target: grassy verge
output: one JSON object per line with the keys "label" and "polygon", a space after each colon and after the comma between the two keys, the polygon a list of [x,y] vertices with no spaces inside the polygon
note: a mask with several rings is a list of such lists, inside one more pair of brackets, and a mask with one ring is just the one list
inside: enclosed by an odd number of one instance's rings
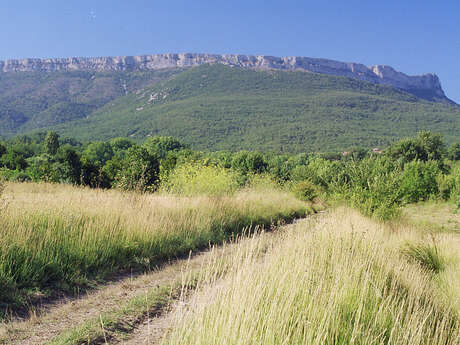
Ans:
{"label": "grassy verge", "polygon": [[[424,236],[423,232],[394,223],[391,227],[366,219],[350,209],[340,209],[320,219],[310,227],[302,224],[284,235],[262,262],[249,259],[222,282],[200,292],[168,336],[162,345],[185,344],[335,344],[395,344],[408,345],[458,344],[460,340],[459,308],[455,301],[459,287],[445,282],[456,282],[460,245],[453,234],[441,234],[434,240]],[[413,256],[407,249],[407,243],[428,243],[436,240],[436,254],[443,262],[442,270],[433,270],[426,266],[424,256]],[[419,248],[432,248],[426,245]]]}
{"label": "grassy verge", "polygon": [[150,289],[145,293],[137,295],[116,309],[110,311],[88,320],[82,324],[67,330],[45,344],[48,345],[71,345],[104,343],[108,341],[120,341],[130,336],[134,329],[147,318],[159,316],[169,311],[169,306],[175,301],[186,298],[191,295],[193,291],[203,288],[237,270],[239,266],[250,260],[258,260],[272,249],[277,237],[258,232],[251,237],[238,237],[231,242],[202,254],[202,258],[192,258],[187,264],[182,267],[181,274],[173,275],[169,281]]}
{"label": "grassy verge", "polygon": [[249,227],[266,226],[304,216],[306,212],[306,205],[288,194],[273,189],[262,192],[241,191],[232,196],[211,197],[207,196],[193,197],[177,197],[169,195],[155,195],[84,189],[62,185],[38,184],[9,184],[5,193],[0,226],[0,308],[4,310],[27,304],[35,296],[45,297],[57,290],[75,292],[114,272],[130,268],[148,268],[163,260],[184,254],[207,246],[211,243],[219,243]]}

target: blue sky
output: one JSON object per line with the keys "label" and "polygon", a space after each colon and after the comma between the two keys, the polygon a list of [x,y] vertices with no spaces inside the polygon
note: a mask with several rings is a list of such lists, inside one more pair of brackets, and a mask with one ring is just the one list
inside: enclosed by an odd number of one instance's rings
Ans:
{"label": "blue sky", "polygon": [[352,0],[292,1],[249,0],[219,1],[159,1],[133,0],[127,1],[87,0],[69,1],[55,0],[29,1],[2,0],[0,4],[0,59],[33,57],[107,56],[116,55],[136,55],[173,52],[193,52],[259,54],[281,56],[292,55],[327,58],[350,62],[360,62],[367,65],[386,64],[408,74],[436,73],[440,78],[447,95],[460,104],[460,1],[405,0],[365,1]]}

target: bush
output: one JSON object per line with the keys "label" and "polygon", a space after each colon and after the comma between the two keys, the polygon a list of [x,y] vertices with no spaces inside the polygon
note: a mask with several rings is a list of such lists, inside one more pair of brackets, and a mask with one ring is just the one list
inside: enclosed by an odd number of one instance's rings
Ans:
{"label": "bush", "polygon": [[18,173],[14,175],[12,179],[12,181],[19,182],[28,182],[32,181],[32,179],[27,173],[21,172],[16,172]]}
{"label": "bush", "polygon": [[296,197],[304,201],[311,201],[319,195],[319,191],[318,187],[314,185],[314,184],[307,180],[302,181],[298,182],[293,186],[293,191]]}
{"label": "bush", "polygon": [[447,201],[451,198],[451,193],[454,191],[455,187],[455,179],[454,177],[450,175],[440,174],[437,178],[437,184],[440,198]]}
{"label": "bush", "polygon": [[128,190],[147,191],[151,191],[155,190],[159,182],[159,161],[157,157],[150,154],[144,147],[133,146],[128,149],[125,157],[121,163],[121,168],[116,176],[115,186],[121,189]]}
{"label": "bush", "polygon": [[405,164],[403,172],[401,176],[399,195],[402,201],[406,203],[415,202],[427,199],[438,194],[438,186],[437,177],[440,173],[437,163],[432,161],[424,162],[416,160]]}
{"label": "bush", "polygon": [[238,187],[238,183],[237,174],[231,170],[216,166],[208,166],[197,163],[185,163],[175,168],[170,174],[168,178],[163,184],[162,189],[180,195],[192,196],[195,195],[210,195],[219,196],[232,194]]}
{"label": "bush", "polygon": [[400,169],[390,160],[384,157],[371,157],[358,161],[348,161],[339,173],[335,182],[331,184],[331,189],[336,195],[340,196],[349,201],[364,214],[382,220],[387,220],[399,216],[399,204],[400,200],[398,194]]}
{"label": "bush", "polygon": [[265,174],[254,174],[249,177],[246,186],[251,188],[253,190],[260,191],[262,192],[268,190],[275,190],[280,188],[280,186],[278,182],[274,180],[274,179],[271,175]]}

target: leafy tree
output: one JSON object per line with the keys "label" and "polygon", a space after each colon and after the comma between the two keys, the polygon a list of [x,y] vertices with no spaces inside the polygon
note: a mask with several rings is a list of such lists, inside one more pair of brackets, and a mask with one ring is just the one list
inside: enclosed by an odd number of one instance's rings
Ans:
{"label": "leafy tree", "polygon": [[448,158],[454,161],[456,161],[460,160],[460,142],[456,142],[451,145],[448,150]]}
{"label": "leafy tree", "polygon": [[131,140],[127,138],[119,137],[118,138],[114,138],[110,140],[110,144],[115,155],[117,152],[124,151],[135,145],[135,143]]}
{"label": "leafy tree", "polygon": [[267,171],[268,165],[264,158],[264,157],[261,153],[257,152],[240,151],[233,156],[232,163],[232,168],[238,171],[244,175],[246,175],[249,173],[261,173]]}
{"label": "leafy tree", "polygon": [[443,143],[442,135],[438,134],[434,134],[428,131],[421,131],[418,135],[417,139],[422,147],[426,155],[425,159],[421,159],[425,161],[432,160],[437,161],[441,161],[444,157],[446,153],[446,147],[444,141]]}
{"label": "leafy tree", "polygon": [[7,148],[5,144],[1,143],[0,144],[0,158],[3,155],[7,152]]}
{"label": "leafy tree", "polygon": [[56,132],[52,131],[48,131],[46,135],[44,142],[44,146],[45,152],[49,154],[54,155],[56,154],[59,147],[59,136]]}
{"label": "leafy tree", "polygon": [[97,167],[100,168],[109,160],[113,157],[114,153],[111,145],[107,142],[96,141],[89,144],[83,152],[83,155],[86,159]]}
{"label": "leafy tree", "polygon": [[52,176],[52,172],[53,158],[49,155],[45,153],[41,155],[32,157],[27,159],[28,166],[27,171],[34,181],[49,181],[49,182],[53,181]]}
{"label": "leafy tree", "polygon": [[74,150],[72,146],[68,145],[64,145],[66,146],[61,147],[58,153],[59,157],[59,161],[63,163],[63,178],[74,184],[79,184],[81,175],[82,166],[79,154]]}
{"label": "leafy tree", "polygon": [[167,153],[171,151],[178,151],[186,148],[186,146],[178,140],[172,137],[168,136],[154,136],[156,137],[151,137],[146,140],[143,146],[147,149],[150,154],[155,154],[162,159],[166,157]]}
{"label": "leafy tree", "polygon": [[400,178],[401,179],[399,189],[399,196],[403,202],[416,202],[427,199],[432,195],[436,195],[438,192],[438,188],[437,177],[440,173],[438,165],[433,161],[421,162],[423,161],[415,160],[406,164]]}
{"label": "leafy tree", "polygon": [[123,160],[124,159],[120,158],[120,154],[116,154],[111,160],[107,161],[105,165],[102,168],[102,172],[106,177],[109,182],[111,186],[115,180],[118,173],[122,168]]}
{"label": "leafy tree", "polygon": [[98,167],[88,159],[84,156],[82,156],[81,161],[81,173],[80,180],[81,184],[92,187],[97,187],[98,185],[98,176],[99,174]]}
{"label": "leafy tree", "polygon": [[404,139],[390,146],[386,151],[387,156],[395,160],[399,160],[403,163],[407,163],[416,160],[424,161],[433,160],[440,162],[445,155],[446,151],[445,146],[441,135],[432,133],[427,131],[421,131],[416,138],[410,139]]}
{"label": "leafy tree", "polygon": [[159,160],[157,156],[150,154],[144,147],[134,146],[129,148],[122,163],[122,167],[119,171],[116,177],[116,186],[122,189],[129,190],[150,191],[155,189],[159,181]]}
{"label": "leafy tree", "polygon": [[13,170],[23,170],[27,167],[27,163],[23,153],[13,149],[9,149],[7,153],[2,156],[0,160],[1,164],[7,168]]}

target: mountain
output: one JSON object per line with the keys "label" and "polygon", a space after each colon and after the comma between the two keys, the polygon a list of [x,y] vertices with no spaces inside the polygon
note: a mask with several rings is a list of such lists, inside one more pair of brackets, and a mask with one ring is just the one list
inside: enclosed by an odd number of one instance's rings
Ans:
{"label": "mountain", "polygon": [[102,57],[90,58],[27,59],[0,61],[0,72],[6,73],[11,72],[26,72],[85,71],[102,72],[125,71],[142,71],[184,67],[193,67],[205,64],[219,64],[256,69],[300,70],[339,76],[344,76],[375,83],[388,85],[405,90],[419,97],[432,101],[442,101],[454,103],[445,96],[438,77],[434,74],[427,74],[419,76],[409,76],[386,65],[377,65],[370,67],[357,63],[346,63],[332,60],[303,57],[276,57],[270,56],[199,54],[183,53],[185,54],[163,54],[136,56]]}
{"label": "mountain", "polygon": [[460,108],[452,105],[427,101],[400,89],[349,78],[301,71],[257,70],[214,64],[190,68],[152,86],[129,94],[110,102],[86,118],[57,126],[58,132],[84,140],[127,136],[140,140],[151,135],[171,135],[191,144],[194,148],[208,150],[223,150],[255,149],[292,152],[337,150],[356,145],[369,147],[387,145],[395,139],[413,135],[421,129],[443,133],[448,143],[459,139],[460,127]]}
{"label": "mountain", "polygon": [[460,107],[447,98],[436,75],[408,76],[388,66],[373,66],[302,57],[288,57],[280,58],[263,56],[195,54],[163,54],[127,57],[11,60],[0,62],[0,136],[7,137],[40,129],[53,128],[64,134],[83,139],[106,139],[116,136],[130,136],[137,140],[153,135],[173,135],[200,149],[260,149],[280,151],[332,150],[354,145],[382,146],[400,137],[414,135],[418,130],[425,129],[443,133],[447,141],[457,140],[460,132]]}

